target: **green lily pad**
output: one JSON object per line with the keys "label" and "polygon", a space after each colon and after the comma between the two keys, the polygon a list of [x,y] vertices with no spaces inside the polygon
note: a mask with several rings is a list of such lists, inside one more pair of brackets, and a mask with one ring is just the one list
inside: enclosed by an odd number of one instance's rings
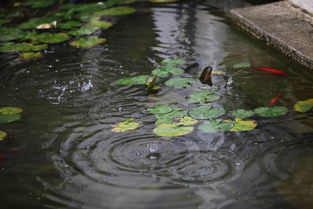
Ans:
{"label": "green lily pad", "polygon": [[184,73],[184,70],[180,68],[168,66],[169,67],[166,67],[158,68],[152,71],[152,74],[159,77],[168,77],[170,74],[175,75],[180,75]]}
{"label": "green lily pad", "polygon": [[70,39],[70,35],[69,37],[66,33],[41,33],[36,36],[36,40],[42,43],[60,43],[66,41]]}
{"label": "green lily pad", "polygon": [[48,45],[44,44],[37,45],[29,43],[22,43],[4,42],[6,43],[0,44],[0,52],[6,53],[7,52],[21,52],[26,51],[24,52],[31,51],[39,51],[48,48]]}
{"label": "green lily pad", "polygon": [[173,66],[171,67],[181,64],[186,64],[186,61],[182,59],[176,58],[178,59],[166,59],[161,62],[161,65],[166,66]]}
{"label": "green lily pad", "polygon": [[1,25],[5,24],[9,22],[9,20],[0,18],[0,25]]}
{"label": "green lily pad", "polygon": [[22,112],[23,110],[21,108],[15,107],[4,107],[0,108],[0,114],[17,114]]}
{"label": "green lily pad", "polygon": [[67,33],[74,36],[79,36],[90,35],[94,33],[99,29],[95,27],[90,25],[85,25],[80,28],[76,30],[73,30],[69,32]]}
{"label": "green lily pad", "polygon": [[55,19],[50,17],[46,18],[33,18],[27,21],[28,22],[21,23],[18,27],[18,28],[23,29],[35,29],[38,25],[46,23],[50,23],[54,21],[55,21]]}
{"label": "green lily pad", "polygon": [[106,41],[106,39],[102,38],[80,38],[80,39],[70,42],[70,45],[78,48],[90,48],[95,46],[99,44],[105,43]]}
{"label": "green lily pad", "polygon": [[205,92],[195,92],[193,93],[187,97],[187,100],[192,103],[206,103],[215,101],[221,98],[220,97],[220,96],[216,94]]}
{"label": "green lily pad", "polygon": [[146,81],[149,76],[150,75],[140,75],[138,76],[130,77],[119,79],[117,82],[118,85],[139,85],[143,84],[143,86],[146,82]]}
{"label": "green lily pad", "polygon": [[169,124],[161,124],[157,126],[157,127],[153,129],[153,131],[156,135],[164,137],[175,137],[185,135],[191,133],[194,129],[194,127],[186,126],[182,126],[181,124],[177,123],[171,123]]}
{"label": "green lily pad", "polygon": [[122,15],[126,15],[134,13],[136,10],[134,8],[128,7],[124,7],[120,6],[122,7],[115,7],[111,8],[96,12],[95,15],[98,16],[111,16]]}
{"label": "green lily pad", "polygon": [[2,131],[0,131],[0,141],[4,140],[7,136],[7,133],[6,133]]}
{"label": "green lily pad", "polygon": [[55,0],[27,0],[23,2],[23,5],[32,7],[33,8],[43,8],[51,6],[55,3]]}
{"label": "green lily pad", "polygon": [[108,0],[104,3],[109,7],[116,5],[123,4],[128,4],[136,2],[136,0]]}
{"label": "green lily pad", "polygon": [[0,27],[0,42],[3,42],[15,40],[22,38],[24,36],[24,32],[18,29],[12,28],[10,28]]}
{"label": "green lily pad", "polygon": [[81,23],[77,21],[69,21],[62,23],[58,23],[57,26],[58,28],[65,29],[71,29],[76,28],[81,26]]}
{"label": "green lily pad", "polygon": [[198,123],[198,120],[196,120],[188,116],[180,118],[178,118],[176,119],[180,122],[177,122],[182,125],[194,125]]}
{"label": "green lily pad", "polygon": [[199,89],[204,90],[211,92],[214,92],[219,90],[219,87],[217,86],[201,86],[203,87],[199,87]]}
{"label": "green lily pad", "polygon": [[89,24],[90,26],[101,29],[106,29],[112,27],[113,24],[107,21],[103,21],[99,19],[101,18],[95,18],[91,19],[91,20]]}
{"label": "green lily pad", "polygon": [[22,53],[19,55],[22,59],[27,61],[30,60],[36,59],[40,57],[42,57],[42,53],[40,52],[25,52],[23,53]]}
{"label": "green lily pad", "polygon": [[304,113],[305,112],[306,112],[312,109],[313,107],[313,98],[309,99],[303,101],[299,101],[295,104],[293,108],[294,108],[295,111]]}
{"label": "green lily pad", "polygon": [[194,108],[188,111],[188,115],[195,119],[213,119],[221,116],[225,114],[226,113],[225,109],[221,107],[203,106],[204,107],[200,107]]}
{"label": "green lily pad", "polygon": [[164,123],[172,123],[174,119],[179,118],[181,118],[187,116],[187,110],[183,110],[179,108],[172,108],[174,109],[170,112],[165,114],[160,115],[156,115],[157,120],[156,123],[158,125]]}
{"label": "green lily pad", "polygon": [[242,63],[238,63],[234,65],[233,64],[233,68],[247,68],[251,67],[251,63],[247,62],[240,62]]}
{"label": "green lily pad", "polygon": [[222,132],[226,131],[230,131],[233,127],[235,123],[235,122],[230,120],[226,120],[216,119],[218,120],[213,120],[205,121],[199,125],[198,129],[202,130],[203,132],[210,133]]}
{"label": "green lily pad", "polygon": [[21,119],[21,115],[19,114],[0,114],[0,124],[3,124],[13,122],[18,120]]}
{"label": "green lily pad", "polygon": [[237,109],[237,110],[232,111],[231,115],[236,118],[247,118],[252,116],[256,114],[255,113],[253,110]]}
{"label": "green lily pad", "polygon": [[157,104],[158,105],[154,105],[152,108],[148,108],[147,111],[152,114],[156,114],[159,115],[168,113],[172,111],[173,109],[173,108],[167,105],[163,105]]}
{"label": "green lily pad", "polygon": [[260,107],[256,109],[255,110],[256,113],[261,116],[266,117],[277,117],[282,116],[287,114],[288,110],[286,107],[282,106],[276,106],[274,107]]}
{"label": "green lily pad", "polygon": [[186,88],[192,86],[196,81],[195,79],[191,78],[172,78],[168,80],[165,82],[165,86],[166,85],[170,87],[177,88]]}
{"label": "green lily pad", "polygon": [[231,130],[231,131],[236,132],[249,131],[254,129],[257,125],[256,121],[252,120],[243,120],[239,118],[236,118],[235,121],[235,123],[232,129]]}
{"label": "green lily pad", "polygon": [[113,132],[124,132],[132,130],[134,130],[140,127],[141,123],[142,122],[131,122],[135,119],[129,118],[131,119],[128,119],[124,121],[114,125],[112,129]]}

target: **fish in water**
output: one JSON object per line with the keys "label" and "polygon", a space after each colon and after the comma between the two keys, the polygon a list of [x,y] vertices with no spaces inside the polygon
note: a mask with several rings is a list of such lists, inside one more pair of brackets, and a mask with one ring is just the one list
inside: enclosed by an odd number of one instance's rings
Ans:
{"label": "fish in water", "polygon": [[268,103],[272,105],[277,103],[283,95],[284,94],[278,93],[277,96],[273,97],[270,101],[270,102]]}
{"label": "fish in water", "polygon": [[254,69],[267,72],[277,75],[279,75],[286,76],[287,74],[287,73],[281,70],[275,69],[264,67],[253,67],[253,69]]}
{"label": "fish in water", "polygon": [[212,67],[210,66],[208,66],[203,69],[199,79],[202,84],[206,84],[210,86],[214,85],[212,83],[211,77],[212,73]]}

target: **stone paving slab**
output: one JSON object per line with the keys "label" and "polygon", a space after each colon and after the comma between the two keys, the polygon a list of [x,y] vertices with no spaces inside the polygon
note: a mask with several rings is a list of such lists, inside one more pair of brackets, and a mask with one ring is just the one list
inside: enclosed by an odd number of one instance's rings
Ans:
{"label": "stone paving slab", "polygon": [[294,7],[293,3],[286,1],[281,1],[273,3],[257,6],[242,8],[231,10],[231,13],[233,17],[234,23],[250,33],[257,38],[265,41],[268,45],[277,49],[283,53],[307,67],[313,69],[313,17],[304,13],[298,8]]}
{"label": "stone paving slab", "polygon": [[313,15],[313,0],[288,0],[291,2],[296,6],[297,6],[302,9],[303,9],[307,12]]}

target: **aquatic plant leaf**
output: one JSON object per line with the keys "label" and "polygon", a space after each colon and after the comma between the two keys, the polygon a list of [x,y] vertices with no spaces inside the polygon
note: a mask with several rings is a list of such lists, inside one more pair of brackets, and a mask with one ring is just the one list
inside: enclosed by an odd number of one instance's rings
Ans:
{"label": "aquatic plant leaf", "polygon": [[66,33],[41,33],[36,36],[36,41],[38,41],[42,43],[59,43],[64,42],[70,39],[70,35],[69,37]]}
{"label": "aquatic plant leaf", "polygon": [[187,100],[192,103],[206,103],[215,101],[221,98],[220,97],[220,96],[216,94],[205,92],[195,92],[191,94],[187,97]]}
{"label": "aquatic plant leaf", "polygon": [[171,74],[176,75],[180,75],[184,73],[184,70],[180,68],[168,66],[169,67],[166,67],[158,68],[152,71],[152,74],[159,77],[167,77]]}
{"label": "aquatic plant leaf", "polygon": [[196,120],[188,116],[180,118],[178,118],[176,119],[180,122],[177,122],[182,125],[194,125],[198,123],[198,120]]}
{"label": "aquatic plant leaf", "polygon": [[288,111],[288,109],[286,107],[282,106],[276,106],[274,107],[260,107],[256,109],[255,110],[256,113],[261,116],[266,117],[277,117],[285,115]]}
{"label": "aquatic plant leaf", "polygon": [[129,118],[131,119],[128,119],[124,121],[114,125],[112,129],[113,132],[124,132],[134,130],[140,127],[141,123],[142,122],[131,122],[135,119]]}
{"label": "aquatic plant leaf", "polygon": [[79,36],[90,35],[94,33],[99,29],[95,27],[90,25],[85,25],[80,28],[76,30],[69,31],[68,34],[75,36]]}
{"label": "aquatic plant leaf", "polygon": [[0,124],[3,124],[13,122],[18,120],[21,119],[21,115],[19,114],[0,114]]}
{"label": "aquatic plant leaf", "polygon": [[0,131],[0,141],[4,140],[7,136],[7,133],[2,131]]}
{"label": "aquatic plant leaf", "polygon": [[44,8],[50,6],[52,6],[55,2],[55,0],[27,0],[23,2],[23,5],[32,7],[33,8]]}
{"label": "aquatic plant leaf", "polygon": [[172,123],[174,119],[179,118],[181,118],[187,116],[187,110],[183,110],[179,108],[172,108],[174,109],[170,112],[165,114],[160,115],[156,115],[157,120],[156,123],[158,125],[164,123]]}
{"label": "aquatic plant leaf", "polygon": [[4,42],[6,43],[0,44],[0,52],[6,53],[7,52],[21,52],[26,51],[24,52],[31,51],[39,51],[48,48],[48,45],[44,44],[37,45],[29,43],[22,43]]}
{"label": "aquatic plant leaf", "polygon": [[233,117],[238,118],[247,118],[252,116],[255,115],[255,112],[252,110],[239,109],[232,111],[231,114]]}
{"label": "aquatic plant leaf", "polygon": [[213,120],[205,121],[199,125],[198,129],[202,130],[203,132],[210,133],[222,132],[226,131],[230,131],[233,127],[235,123],[235,122],[230,120],[226,120],[216,119],[218,120]]}
{"label": "aquatic plant leaf", "polygon": [[238,63],[234,65],[233,64],[233,68],[247,68],[251,67],[251,63],[247,62],[240,62],[242,63]]}
{"label": "aquatic plant leaf", "polygon": [[125,7],[121,6],[122,7],[115,7],[111,8],[96,12],[95,13],[96,16],[111,16],[122,15],[126,15],[134,13],[136,10],[133,8],[129,7]]}
{"label": "aquatic plant leaf", "polygon": [[176,58],[178,59],[166,59],[161,62],[161,65],[166,66],[173,66],[171,67],[181,64],[186,64],[186,61],[182,59]]}
{"label": "aquatic plant leaf", "polygon": [[213,119],[221,116],[225,114],[226,113],[225,109],[221,107],[203,106],[201,107],[197,107],[192,109],[188,111],[188,115],[195,119]]}
{"label": "aquatic plant leaf", "polygon": [[95,46],[99,44],[105,43],[106,41],[106,39],[102,38],[80,38],[80,39],[70,42],[70,45],[78,48],[90,48]]}
{"label": "aquatic plant leaf", "polygon": [[157,86],[156,87],[157,80],[158,82],[158,77],[153,75],[149,75],[149,76],[146,81],[145,83],[147,91],[148,90],[157,90],[161,88]]}
{"label": "aquatic plant leaf", "polygon": [[172,111],[173,109],[173,108],[167,105],[163,105],[157,104],[158,105],[154,105],[152,108],[148,108],[147,111],[152,114],[156,114],[159,115],[168,113]]}
{"label": "aquatic plant leaf", "polygon": [[148,75],[141,75],[137,76],[124,78],[120,78],[122,79],[117,80],[117,84],[120,85],[138,85],[143,84],[143,85],[145,84],[147,79],[150,76]]}
{"label": "aquatic plant leaf", "polygon": [[24,60],[31,60],[36,59],[40,57],[42,57],[42,53],[40,52],[23,52],[25,53],[21,53],[19,56]]}
{"label": "aquatic plant leaf", "polygon": [[9,22],[9,20],[0,18],[0,25],[1,25],[5,24]]}
{"label": "aquatic plant leaf", "polygon": [[116,5],[123,4],[128,4],[136,2],[136,0],[108,0],[104,3],[109,7]]}
{"label": "aquatic plant leaf", "polygon": [[182,126],[181,124],[177,123],[170,123],[168,124],[161,124],[157,126],[157,127],[153,129],[153,131],[156,135],[164,137],[175,137],[185,135],[191,133],[194,129],[194,127],[186,126]]}
{"label": "aquatic plant leaf", "polygon": [[304,113],[305,112],[306,112],[312,109],[313,107],[313,98],[310,99],[309,99],[302,101],[298,101],[293,107],[295,111]]}
{"label": "aquatic plant leaf", "polygon": [[240,118],[235,118],[235,123],[232,129],[231,130],[231,131],[236,132],[249,131],[254,129],[257,125],[256,121],[252,120],[243,120]]}
{"label": "aquatic plant leaf", "polygon": [[76,28],[81,26],[81,23],[77,21],[66,21],[68,22],[58,23],[57,26],[58,28],[65,29],[71,29]]}
{"label": "aquatic plant leaf", "polygon": [[3,42],[15,40],[22,38],[24,36],[24,32],[18,29],[14,28],[10,28],[0,27],[0,42]]}
{"label": "aquatic plant leaf", "polygon": [[4,107],[0,108],[0,114],[17,114],[22,112],[23,110],[21,108],[15,107]]}
{"label": "aquatic plant leaf", "polygon": [[177,88],[185,88],[189,87],[196,82],[196,80],[192,78],[172,78],[168,80],[165,82],[165,86],[166,85],[170,87]]}
{"label": "aquatic plant leaf", "polygon": [[112,27],[113,24],[107,21],[100,20],[100,18],[95,18],[91,19],[91,20],[89,24],[90,26],[101,29],[106,29]]}
{"label": "aquatic plant leaf", "polygon": [[219,90],[219,87],[217,86],[201,86],[203,87],[199,87],[199,89],[204,90],[211,92],[214,92]]}
{"label": "aquatic plant leaf", "polygon": [[38,25],[48,23],[55,21],[55,19],[50,17],[46,17],[48,18],[34,18],[30,19],[26,22],[22,23],[19,25],[18,24],[18,28],[23,29],[35,29]]}

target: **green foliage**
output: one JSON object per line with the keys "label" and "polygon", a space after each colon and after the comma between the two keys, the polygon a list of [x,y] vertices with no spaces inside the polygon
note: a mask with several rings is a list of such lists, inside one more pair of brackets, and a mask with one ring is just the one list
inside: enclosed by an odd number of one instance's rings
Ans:
{"label": "green foliage", "polygon": [[45,44],[35,45],[36,44],[26,43],[20,43],[6,42],[2,44],[0,44],[0,52],[18,52],[39,51],[47,48],[49,47]]}
{"label": "green foliage", "polygon": [[40,57],[42,57],[42,53],[40,52],[23,52],[25,53],[21,53],[19,56],[24,60],[31,60],[36,59]]}
{"label": "green foliage", "polygon": [[238,63],[234,65],[233,64],[233,68],[247,68],[251,67],[251,63],[247,62],[240,62],[242,63]]}
{"label": "green foliage", "polygon": [[4,140],[7,136],[7,133],[2,131],[0,131],[0,141]]}
{"label": "green foliage", "polygon": [[182,125],[194,125],[198,123],[198,121],[188,116],[180,118],[176,119],[180,122],[177,122]]}
{"label": "green foliage", "polygon": [[17,114],[22,112],[23,110],[21,108],[15,107],[4,107],[0,108],[0,114]]}
{"label": "green foliage", "polygon": [[109,22],[100,20],[100,18],[95,18],[91,19],[91,20],[89,24],[92,28],[93,27],[101,29],[107,29],[111,27],[112,27],[113,24]]}
{"label": "green foliage", "polygon": [[43,33],[36,35],[35,40],[42,43],[60,43],[66,41],[70,39],[70,35],[69,37],[66,33]]}
{"label": "green foliage", "polygon": [[197,107],[192,109],[188,111],[188,115],[195,119],[213,119],[221,116],[225,114],[226,113],[225,109],[221,107],[203,106],[201,107]]}
{"label": "green foliage", "polygon": [[192,78],[172,78],[165,82],[165,86],[166,85],[170,87],[177,88],[185,88],[189,87],[196,82],[196,80]]}
{"label": "green foliage", "polygon": [[124,121],[114,125],[112,129],[113,132],[124,132],[132,130],[134,130],[140,127],[141,123],[142,122],[133,122],[134,119],[130,118],[131,119],[128,119]]}
{"label": "green foliage", "polygon": [[90,48],[95,46],[99,44],[105,43],[106,41],[106,39],[100,38],[80,38],[80,39],[70,42],[70,45],[78,48]]}
{"label": "green foliage", "polygon": [[216,94],[205,92],[195,92],[193,93],[187,97],[187,100],[192,103],[207,103],[215,101],[221,98],[220,97],[220,96]]}
{"label": "green foliage", "polygon": [[115,7],[107,9],[101,11],[95,12],[95,16],[109,16],[126,15],[131,14],[135,12],[136,10],[134,8],[128,7]]}
{"label": "green foliage", "polygon": [[67,21],[63,23],[58,23],[57,26],[58,28],[65,29],[71,29],[76,28],[81,26],[81,23],[77,21]]}
{"label": "green foliage", "polygon": [[161,114],[165,114],[170,112],[173,111],[173,108],[167,105],[163,105],[157,104],[158,105],[154,105],[152,108],[148,108],[147,111],[152,114],[160,115]]}
{"label": "green foliage", "polygon": [[173,67],[180,64],[186,64],[186,61],[182,59],[176,58],[178,59],[166,59],[161,62],[161,65],[169,67]]}
{"label": "green foliage", "polygon": [[185,135],[191,133],[194,129],[194,127],[187,126],[183,126],[179,123],[170,123],[168,124],[166,123],[158,125],[155,129],[154,127],[153,131],[154,133],[159,136],[166,137],[175,137]]}
{"label": "green foliage", "polygon": [[235,123],[235,122],[230,120],[226,120],[216,119],[218,120],[213,120],[205,121],[199,125],[198,129],[202,130],[203,132],[210,133],[222,132],[226,131],[230,131],[233,127]]}
{"label": "green foliage", "polygon": [[256,114],[255,113],[253,110],[237,109],[237,110],[232,111],[231,115],[236,118],[247,118],[252,116]]}
{"label": "green foliage", "polygon": [[295,111],[304,113],[305,112],[306,112],[312,109],[313,107],[313,98],[310,99],[309,99],[302,101],[298,101],[293,107]]}
{"label": "green foliage", "polygon": [[3,42],[15,40],[22,38],[24,36],[24,32],[18,29],[12,28],[0,27],[0,42]]}
{"label": "green foliage", "polygon": [[143,85],[145,84],[147,79],[150,76],[146,75],[140,75],[138,76],[130,77],[119,79],[117,82],[118,85],[138,85],[143,84]]}
{"label": "green foliage", "polygon": [[171,75],[171,74],[174,75],[180,75],[184,73],[184,70],[180,68],[169,66],[166,67],[158,68],[152,71],[152,74],[159,77],[167,77]]}
{"label": "green foliage", "polygon": [[261,116],[266,117],[277,117],[285,115],[288,111],[288,109],[286,107],[282,106],[276,106],[274,107],[260,107],[256,109],[255,110],[256,113]]}
{"label": "green foliage", "polygon": [[0,114],[0,124],[10,123],[18,120],[21,119],[21,115],[19,114]]}
{"label": "green foliage", "polygon": [[55,2],[55,0],[27,0],[23,2],[23,5],[32,7],[33,8],[44,8],[50,6],[52,6]]}
{"label": "green foliage", "polygon": [[74,36],[79,36],[90,35],[94,33],[99,29],[95,27],[90,25],[85,25],[79,28],[80,29],[73,30],[67,33]]}
{"label": "green foliage", "polygon": [[219,90],[219,87],[217,86],[203,86],[198,88],[202,89],[200,90],[204,90],[210,92],[214,92]]}
{"label": "green foliage", "polygon": [[236,118],[235,121],[235,123],[232,129],[231,130],[231,131],[236,132],[240,132],[253,130],[257,125],[256,121],[252,120],[246,120],[246,121],[239,118]]}
{"label": "green foliage", "polygon": [[181,118],[187,116],[187,110],[183,110],[179,108],[173,108],[173,110],[172,111],[165,114],[157,115],[156,116],[157,119],[156,124],[158,125],[164,123],[172,123],[174,119]]}
{"label": "green foliage", "polygon": [[55,21],[55,19],[51,17],[48,17],[44,18],[33,18],[19,25],[18,28],[23,29],[35,29],[38,25],[46,23],[49,23]]}

